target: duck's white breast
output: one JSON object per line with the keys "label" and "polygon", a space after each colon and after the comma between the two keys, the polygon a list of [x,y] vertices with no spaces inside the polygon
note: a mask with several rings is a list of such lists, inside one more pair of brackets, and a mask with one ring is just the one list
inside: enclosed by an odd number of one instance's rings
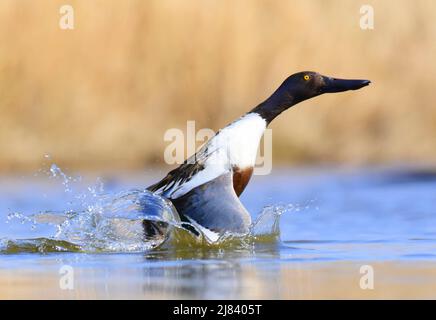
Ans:
{"label": "duck's white breast", "polygon": [[262,136],[266,128],[266,121],[256,113],[251,113],[242,117],[225,128],[216,137],[215,145],[221,150],[226,150],[226,154],[227,160],[231,166],[237,166],[240,168],[250,167],[254,166],[259,145]]}
{"label": "duck's white breast", "polygon": [[210,154],[204,165],[204,169],[200,171],[189,181],[177,187],[169,198],[177,198],[185,194],[194,188],[216,178],[229,171],[234,167],[241,169],[253,167],[255,163],[257,152],[262,135],[266,127],[266,121],[256,113],[250,113],[233,122],[222,130],[208,142],[207,149]]}

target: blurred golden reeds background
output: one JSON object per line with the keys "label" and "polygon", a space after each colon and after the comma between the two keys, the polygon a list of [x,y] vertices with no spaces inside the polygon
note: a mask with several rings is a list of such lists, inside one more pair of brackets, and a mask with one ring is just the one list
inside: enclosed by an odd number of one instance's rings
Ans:
{"label": "blurred golden reeds background", "polygon": [[[60,30],[59,25],[61,1],[1,0],[0,5],[0,170],[33,170],[41,165],[45,154],[50,154],[57,163],[72,168],[129,168],[161,164],[166,143],[163,139],[164,132],[171,127],[185,129],[187,120],[197,120],[197,128],[208,127],[216,130],[264,100],[289,75],[297,71],[312,70],[337,77],[366,78],[373,80],[372,86],[356,92],[325,96],[308,101],[289,111],[273,123],[274,163],[341,163],[436,162],[436,114],[435,95],[436,73],[436,2],[432,0],[379,0],[363,1],[322,0],[274,1],[252,0],[159,0],[153,1],[79,0],[67,2],[75,9],[75,30]],[[361,30],[359,7],[371,3],[375,12],[375,30]]]}

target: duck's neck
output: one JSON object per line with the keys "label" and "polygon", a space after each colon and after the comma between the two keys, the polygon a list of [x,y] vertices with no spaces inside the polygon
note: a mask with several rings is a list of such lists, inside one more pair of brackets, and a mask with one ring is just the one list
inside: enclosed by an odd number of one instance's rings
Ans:
{"label": "duck's neck", "polygon": [[251,110],[250,113],[256,113],[260,115],[267,123],[267,125],[279,115],[284,111],[288,109],[294,105],[299,102],[293,95],[283,88],[279,87],[270,97],[260,104]]}

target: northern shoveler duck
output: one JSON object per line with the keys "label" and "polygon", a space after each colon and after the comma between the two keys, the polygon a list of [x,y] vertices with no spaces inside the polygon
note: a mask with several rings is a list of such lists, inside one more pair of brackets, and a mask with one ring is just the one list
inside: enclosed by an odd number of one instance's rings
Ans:
{"label": "northern shoveler duck", "polygon": [[[238,198],[246,187],[251,177],[260,141],[265,129],[281,113],[298,103],[325,93],[333,93],[359,89],[370,84],[370,80],[350,80],[333,78],[314,72],[307,71],[294,74],[288,77],[270,97],[247,113],[218,132],[194,155],[189,158],[177,168],[171,171],[160,181],[152,185],[147,189],[170,200],[178,211],[181,220],[189,223],[187,228],[195,233],[199,233],[189,226],[194,223],[210,240],[215,240],[222,234],[228,232],[239,234],[244,234],[248,232],[251,221],[250,215],[244,207]],[[145,231],[156,230],[148,223],[144,223]]]}

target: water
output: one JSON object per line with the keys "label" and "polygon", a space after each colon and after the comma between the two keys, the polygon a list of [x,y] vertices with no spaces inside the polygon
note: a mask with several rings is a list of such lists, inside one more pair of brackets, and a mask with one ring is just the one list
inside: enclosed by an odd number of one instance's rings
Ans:
{"label": "water", "polygon": [[[142,189],[162,175],[154,171],[105,175],[100,178],[87,174],[66,173],[54,165],[32,176],[2,177],[0,190],[0,298],[175,298],[436,298],[436,172],[419,168],[378,168],[343,170],[327,168],[277,169],[270,176],[254,177],[241,198],[253,217],[254,224],[250,235],[242,238],[228,237],[212,244],[205,237],[199,240],[179,230],[177,217],[166,204],[155,199]],[[159,217],[174,227],[167,242],[150,239],[143,241],[140,222],[143,215],[138,199],[156,205],[156,210],[148,211],[150,220],[156,218],[155,212],[166,212]],[[360,286],[363,265],[370,265],[375,273],[374,290],[363,290]],[[60,285],[62,269],[66,265],[74,269],[74,290],[63,290]]]}

